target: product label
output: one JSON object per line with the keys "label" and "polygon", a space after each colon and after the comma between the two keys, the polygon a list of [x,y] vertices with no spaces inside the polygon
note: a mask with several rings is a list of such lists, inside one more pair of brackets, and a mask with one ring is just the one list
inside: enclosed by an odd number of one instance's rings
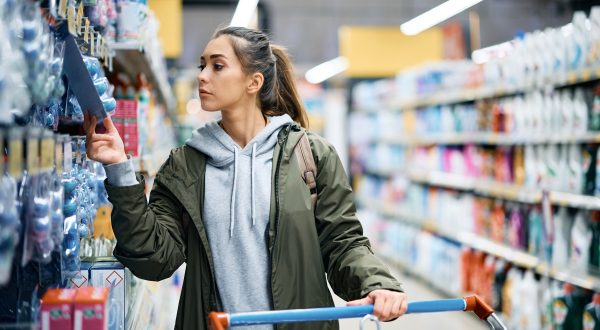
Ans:
{"label": "product label", "polygon": [[41,145],[41,169],[44,171],[50,171],[54,167],[55,157],[55,141],[53,137],[49,137],[42,140]]}
{"label": "product label", "polygon": [[568,309],[565,303],[561,300],[556,300],[553,304],[553,314],[554,320],[556,325],[562,325],[564,322],[566,318],[568,311]]}
{"label": "product label", "polygon": [[23,171],[23,141],[20,139],[13,139],[9,141],[8,162],[8,174],[14,178],[21,178]]}
{"label": "product label", "polygon": [[591,73],[592,73],[590,69],[585,69],[584,71],[583,69],[582,76],[582,80],[585,81],[589,81],[591,78]]}
{"label": "product label", "polygon": [[29,137],[27,141],[26,154],[27,161],[26,159],[27,168],[28,172],[32,175],[37,175],[40,171],[40,164],[39,149],[40,143],[39,139],[33,137]]}
{"label": "product label", "polygon": [[585,311],[583,317],[583,329],[586,330],[594,330],[596,321],[595,323],[593,316],[587,311]]}

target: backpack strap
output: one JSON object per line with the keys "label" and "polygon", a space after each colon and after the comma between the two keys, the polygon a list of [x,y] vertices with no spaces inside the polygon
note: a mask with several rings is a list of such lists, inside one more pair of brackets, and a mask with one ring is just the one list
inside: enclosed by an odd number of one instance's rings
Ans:
{"label": "backpack strap", "polygon": [[296,157],[298,161],[299,166],[301,175],[307,186],[310,192],[313,211],[315,210],[316,203],[317,199],[317,186],[316,182],[317,172],[317,168],[313,156],[309,141],[306,132],[304,132],[301,138],[294,148],[294,152]]}

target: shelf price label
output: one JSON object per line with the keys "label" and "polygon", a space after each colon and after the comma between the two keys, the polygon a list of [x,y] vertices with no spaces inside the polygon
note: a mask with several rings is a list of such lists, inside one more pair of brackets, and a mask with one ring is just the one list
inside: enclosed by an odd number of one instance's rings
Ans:
{"label": "shelf price label", "polygon": [[84,32],[84,40],[87,44],[88,43],[90,38],[89,39],[90,22],[88,18],[84,18],[85,23]]}
{"label": "shelf price label", "polygon": [[75,34],[76,33],[75,8],[72,6],[68,6],[67,18],[68,22],[68,29],[71,34]]}
{"label": "shelf price label", "polygon": [[76,27],[77,35],[80,35],[81,33],[83,18],[84,11],[83,6],[83,2],[81,2],[79,6],[77,11],[76,22]]}
{"label": "shelf price label", "polygon": [[591,73],[592,75],[591,69],[584,69],[582,73],[582,80],[585,81],[589,81],[591,78]]}
{"label": "shelf price label", "polygon": [[51,171],[55,162],[55,140],[53,136],[45,136],[41,143],[41,167],[42,171]]}
{"label": "shelf price label", "polygon": [[34,135],[35,134],[30,134],[27,140],[26,154],[27,160],[26,158],[27,169],[30,174],[34,175],[39,174],[40,170],[40,162],[39,151],[40,144],[39,137]]}
{"label": "shelf price label", "polygon": [[92,31],[90,43],[90,54],[91,56],[95,56],[95,45],[96,37],[95,32]]}
{"label": "shelf price label", "polygon": [[63,18],[67,18],[67,5],[68,1],[66,0],[60,0],[59,5],[59,9],[58,13],[59,17]]}
{"label": "shelf price label", "polygon": [[8,149],[8,172],[10,176],[16,179],[21,177],[23,173],[23,141],[20,132],[12,131],[14,132],[9,133]]}

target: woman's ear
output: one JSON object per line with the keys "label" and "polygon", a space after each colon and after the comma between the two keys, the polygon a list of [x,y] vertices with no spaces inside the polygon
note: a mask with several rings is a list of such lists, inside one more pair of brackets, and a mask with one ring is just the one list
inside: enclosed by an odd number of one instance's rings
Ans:
{"label": "woman's ear", "polygon": [[258,93],[262,87],[264,83],[264,77],[262,73],[257,72],[251,75],[249,80],[249,84],[247,90],[250,94]]}

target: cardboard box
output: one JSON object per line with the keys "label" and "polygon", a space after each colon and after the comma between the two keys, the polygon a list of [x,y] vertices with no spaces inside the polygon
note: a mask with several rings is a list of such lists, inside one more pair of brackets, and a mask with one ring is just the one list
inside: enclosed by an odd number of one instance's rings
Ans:
{"label": "cardboard box", "polygon": [[127,292],[125,278],[125,268],[120,262],[96,262],[90,270],[90,284],[95,287],[103,287],[110,288],[110,299],[111,311],[109,317],[109,325],[111,330],[125,329],[125,313]]}
{"label": "cardboard box", "polygon": [[41,303],[41,330],[48,330],[57,329],[64,330],[69,330],[73,329],[74,308],[74,302],[77,291],[73,289],[49,289],[42,298]]}
{"label": "cardboard box", "polygon": [[77,291],[77,295],[75,296],[74,311],[75,316],[73,330],[108,330],[108,314],[109,288],[82,287]]}

